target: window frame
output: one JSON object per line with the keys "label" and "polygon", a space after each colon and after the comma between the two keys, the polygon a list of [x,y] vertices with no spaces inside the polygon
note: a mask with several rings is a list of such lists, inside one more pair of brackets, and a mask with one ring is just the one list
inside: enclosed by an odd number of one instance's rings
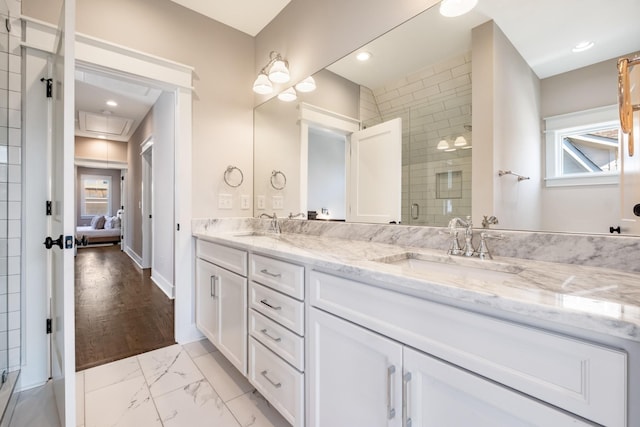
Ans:
{"label": "window frame", "polygon": [[101,180],[108,181],[107,202],[107,207],[106,211],[105,216],[111,216],[113,186],[112,177],[107,175],[81,174],[80,179],[80,217],[83,219],[89,219],[94,217],[95,215],[86,213],[86,203],[85,184],[85,180],[95,180],[93,181]]}
{"label": "window frame", "polygon": [[[545,124],[545,156],[546,162],[544,179],[546,187],[593,185],[618,185],[620,180],[620,170],[613,172],[607,172],[561,175],[563,156],[562,136],[573,132],[595,130],[616,126],[620,127],[617,105],[607,106],[544,118]],[[620,148],[620,139],[618,143]]]}

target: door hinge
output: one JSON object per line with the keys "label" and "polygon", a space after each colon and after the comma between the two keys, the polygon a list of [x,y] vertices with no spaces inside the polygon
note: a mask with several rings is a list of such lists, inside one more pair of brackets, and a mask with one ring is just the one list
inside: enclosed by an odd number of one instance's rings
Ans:
{"label": "door hinge", "polygon": [[181,224],[177,223],[177,231],[180,231],[180,225]]}
{"label": "door hinge", "polygon": [[46,334],[51,334],[52,332],[52,320],[53,319],[49,318],[47,319],[46,320]]}
{"label": "door hinge", "polygon": [[125,177],[124,179],[124,176],[121,176],[121,181],[124,181]]}
{"label": "door hinge", "polygon": [[52,214],[52,201],[47,200],[46,203],[46,216],[51,216]]}

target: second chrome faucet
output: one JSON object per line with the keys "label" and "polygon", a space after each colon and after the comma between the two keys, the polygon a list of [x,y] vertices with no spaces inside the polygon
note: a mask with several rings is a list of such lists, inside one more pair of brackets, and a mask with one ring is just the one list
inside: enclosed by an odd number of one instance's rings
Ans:
{"label": "second chrome faucet", "polygon": [[[468,257],[477,256],[481,259],[492,258],[486,242],[487,239],[502,239],[502,235],[491,235],[486,232],[480,233],[481,241],[477,249],[474,248],[473,241],[473,224],[470,216],[466,216],[466,220],[456,217],[450,220],[448,226],[449,234],[451,238],[451,242],[447,253],[450,255],[462,255]],[[464,245],[461,249],[458,237],[459,235],[458,226],[464,227]]]}

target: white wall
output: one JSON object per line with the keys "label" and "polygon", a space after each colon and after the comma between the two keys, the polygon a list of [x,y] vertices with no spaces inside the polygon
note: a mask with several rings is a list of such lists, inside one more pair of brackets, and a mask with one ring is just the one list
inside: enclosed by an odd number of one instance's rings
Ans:
{"label": "white wall", "polygon": [[151,279],[169,296],[174,297],[174,261],[173,257],[174,247],[174,146],[175,124],[175,102],[173,93],[163,92],[154,105],[153,110],[153,166],[152,170],[153,190],[153,214],[152,223],[153,231],[152,266]]}
{"label": "white wall", "polygon": [[[492,183],[492,185],[475,185],[472,197],[473,223],[480,224],[484,215],[494,215],[499,218],[501,228],[514,228],[536,230],[540,228],[541,203],[540,199],[542,166],[541,159],[540,96],[539,80],[494,22],[490,21],[472,30],[473,119],[473,131],[474,143],[472,163],[473,183]],[[509,170],[531,178],[518,182],[514,176],[507,175],[500,178],[497,173],[500,169]]]}
{"label": "white wall", "polygon": [[[610,227],[620,225],[620,185],[598,185],[555,187],[542,186],[542,199],[541,230],[559,230],[571,232],[608,233]],[[541,80],[542,118],[617,104],[617,77],[616,58]]]}

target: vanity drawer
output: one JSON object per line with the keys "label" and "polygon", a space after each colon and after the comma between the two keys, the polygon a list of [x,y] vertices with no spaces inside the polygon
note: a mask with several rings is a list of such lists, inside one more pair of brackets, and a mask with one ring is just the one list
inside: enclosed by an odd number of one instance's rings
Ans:
{"label": "vanity drawer", "polygon": [[246,277],[247,275],[247,252],[245,251],[221,245],[215,243],[197,239],[196,244],[196,253],[197,257],[204,259],[226,269]]}
{"label": "vanity drawer", "polygon": [[250,265],[251,279],[255,281],[298,299],[303,301],[304,289],[304,267],[279,260],[255,254],[250,254]]}
{"label": "vanity drawer", "polygon": [[264,397],[294,426],[303,425],[303,415],[304,387],[303,374],[285,362],[253,338],[249,337],[249,344],[250,365],[249,374],[249,380]]}
{"label": "vanity drawer", "polygon": [[531,327],[505,321],[432,302],[356,281],[319,272],[313,270],[310,275],[310,303],[314,306],[366,327],[437,357],[603,425],[620,426],[626,425],[626,394],[627,356],[624,352]]}
{"label": "vanity drawer", "polygon": [[249,299],[250,303],[250,307],[296,333],[301,336],[304,335],[304,303],[254,282],[251,282]]}
{"label": "vanity drawer", "polygon": [[300,371],[304,371],[304,339],[254,310],[249,310],[249,330],[251,335],[257,340],[281,357]]}

